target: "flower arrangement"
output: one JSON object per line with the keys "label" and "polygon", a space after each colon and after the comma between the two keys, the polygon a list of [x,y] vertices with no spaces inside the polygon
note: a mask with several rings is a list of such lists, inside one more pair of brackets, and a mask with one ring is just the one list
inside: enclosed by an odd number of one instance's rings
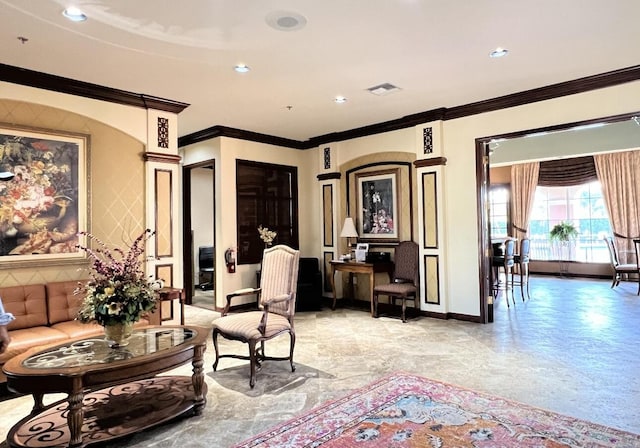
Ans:
{"label": "flower arrangement", "polygon": [[142,265],[141,257],[144,253],[146,241],[156,233],[147,228],[141,235],[137,237],[126,251],[119,248],[111,249],[102,241],[87,232],[80,232],[98,244],[98,248],[94,249],[79,245],[79,249],[85,251],[91,260],[91,268],[90,279],[85,286],[80,287],[76,292],[87,294],[78,313],[78,320],[85,322],[96,322],[103,326],[107,326],[115,324],[131,324],[138,321],[145,312],[151,311],[155,308],[157,300],[153,284],[146,278]]}
{"label": "flower arrangement", "polygon": [[277,235],[277,232],[268,229],[268,228],[260,226],[258,227],[258,231],[261,239],[266,245],[270,246],[273,242]]}

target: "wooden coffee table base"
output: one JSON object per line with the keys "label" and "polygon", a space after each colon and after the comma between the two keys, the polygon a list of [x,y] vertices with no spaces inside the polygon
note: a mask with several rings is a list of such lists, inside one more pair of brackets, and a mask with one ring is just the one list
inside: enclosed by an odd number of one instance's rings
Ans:
{"label": "wooden coffee table base", "polygon": [[[207,387],[203,381],[201,399],[197,401],[191,376],[158,376],[153,378],[132,382],[95,391],[85,395],[83,401],[83,409],[82,438],[81,443],[75,446],[82,447],[132,434],[162,423],[189,412],[199,415],[204,407]],[[7,440],[10,447],[68,447],[71,439],[67,418],[69,401],[65,399],[57,402],[21,420],[9,432]]]}

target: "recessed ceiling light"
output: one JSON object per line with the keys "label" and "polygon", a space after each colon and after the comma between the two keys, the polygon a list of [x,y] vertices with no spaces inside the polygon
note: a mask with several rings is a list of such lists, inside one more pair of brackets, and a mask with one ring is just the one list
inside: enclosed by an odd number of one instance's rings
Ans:
{"label": "recessed ceiling light", "polygon": [[81,22],[87,20],[87,16],[80,9],[76,7],[69,7],[62,12],[63,16],[72,21],[77,22]]}
{"label": "recessed ceiling light", "polygon": [[250,67],[244,64],[239,64],[234,67],[234,70],[239,73],[246,73],[250,71]]}
{"label": "recessed ceiling light", "polygon": [[493,58],[499,58],[504,56],[507,55],[507,54],[509,50],[499,47],[498,47],[490,53],[490,57]]}
{"label": "recessed ceiling light", "polygon": [[347,98],[343,96],[336,96],[334,100],[335,102],[340,104],[343,103],[347,102]]}

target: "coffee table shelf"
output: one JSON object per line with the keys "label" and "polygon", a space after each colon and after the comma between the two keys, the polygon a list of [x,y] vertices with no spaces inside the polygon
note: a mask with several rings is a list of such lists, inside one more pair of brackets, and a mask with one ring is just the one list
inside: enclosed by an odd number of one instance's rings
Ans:
{"label": "coffee table shelf", "polygon": [[[159,376],[152,379],[142,380],[104,389],[85,395],[83,401],[84,418],[81,432],[82,440],[78,447],[88,446],[95,443],[101,443],[123,437],[193,412],[196,401],[190,376]],[[66,447],[70,445],[71,435],[67,422],[68,406],[67,400],[61,400],[45,408],[37,414],[25,418],[12,428],[7,436],[11,447]],[[205,383],[204,390],[205,395],[207,387]]]}

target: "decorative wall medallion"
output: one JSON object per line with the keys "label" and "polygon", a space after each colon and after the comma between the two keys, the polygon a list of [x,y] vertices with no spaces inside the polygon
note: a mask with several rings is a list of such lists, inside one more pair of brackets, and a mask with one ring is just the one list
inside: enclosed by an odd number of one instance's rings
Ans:
{"label": "decorative wall medallion", "polygon": [[324,169],[330,169],[331,165],[331,158],[330,149],[329,147],[325,147],[324,150]]}
{"label": "decorative wall medallion", "polygon": [[168,118],[158,117],[157,131],[158,137],[158,147],[163,148],[169,148],[169,122]]}
{"label": "decorative wall medallion", "polygon": [[424,154],[429,154],[433,152],[433,134],[431,126],[423,129],[423,142]]}

